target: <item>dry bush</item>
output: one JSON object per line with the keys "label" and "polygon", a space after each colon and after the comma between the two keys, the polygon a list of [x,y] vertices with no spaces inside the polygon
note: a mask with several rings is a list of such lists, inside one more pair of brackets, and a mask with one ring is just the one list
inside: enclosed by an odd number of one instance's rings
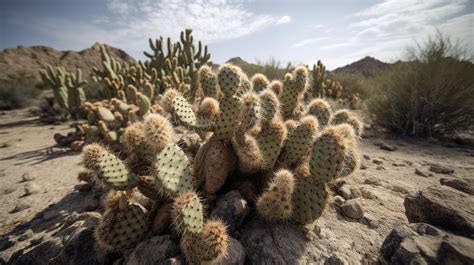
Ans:
{"label": "dry bush", "polygon": [[404,135],[425,137],[450,135],[473,128],[474,120],[474,66],[471,62],[466,50],[462,50],[458,44],[454,44],[439,32],[435,38],[430,38],[423,44],[409,50],[408,62],[399,63],[390,69],[378,74],[373,80],[375,85],[371,91],[372,97],[369,103],[369,108],[374,115],[376,122],[393,132]]}

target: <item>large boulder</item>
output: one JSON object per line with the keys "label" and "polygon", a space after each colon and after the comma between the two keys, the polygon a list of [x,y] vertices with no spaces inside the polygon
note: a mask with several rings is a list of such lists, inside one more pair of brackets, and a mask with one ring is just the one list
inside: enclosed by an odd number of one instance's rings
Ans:
{"label": "large boulder", "polygon": [[237,190],[233,190],[218,199],[216,206],[212,212],[211,217],[223,220],[226,223],[228,232],[231,234],[233,234],[235,230],[239,228],[244,220],[250,212],[250,208],[247,202],[241,195]]}
{"label": "large boulder", "polygon": [[143,241],[136,246],[133,251],[129,256],[126,263],[128,265],[146,265],[159,264],[163,263],[166,259],[172,258],[180,254],[179,246],[173,241],[169,235],[162,235],[160,236],[156,236]]}
{"label": "large boulder", "polygon": [[408,226],[402,225],[395,227],[385,240],[381,248],[382,257],[391,264],[474,264],[474,240],[449,233],[436,228],[428,224],[422,223],[413,223]]}
{"label": "large boulder", "polygon": [[404,204],[406,211],[406,215],[410,223],[416,223],[420,222],[427,223],[446,230],[456,234],[474,239],[474,197],[462,192],[444,186],[438,187],[433,186],[413,194],[408,195],[405,199]]}

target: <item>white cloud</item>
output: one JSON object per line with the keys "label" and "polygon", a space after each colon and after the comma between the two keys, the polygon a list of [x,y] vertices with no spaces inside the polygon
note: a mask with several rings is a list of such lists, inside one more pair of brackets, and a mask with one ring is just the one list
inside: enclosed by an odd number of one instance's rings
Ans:
{"label": "white cloud", "polygon": [[306,46],[310,44],[316,43],[321,41],[324,40],[329,39],[326,37],[319,37],[315,38],[305,39],[296,43],[295,43],[289,47],[292,48],[296,48]]}
{"label": "white cloud", "polygon": [[[232,0],[187,0],[183,1],[169,0],[146,0],[142,1],[134,0],[107,0],[107,7],[111,15],[98,17],[88,22],[60,23],[52,20],[45,23],[47,27],[42,29],[55,36],[60,43],[67,43],[66,47],[75,47],[86,40],[90,43],[98,41],[117,46],[135,54],[140,54],[147,44],[146,40],[150,37],[169,36],[175,40],[179,37],[179,33],[186,28],[192,28],[195,38],[203,41],[207,44],[237,38],[274,26],[293,22],[290,16],[278,16],[266,14],[257,14],[250,11],[240,1]],[[80,35],[75,34],[81,31]]]}
{"label": "white cloud", "polygon": [[277,25],[280,24],[284,24],[291,23],[292,21],[290,16],[284,16],[280,18],[276,23]]}

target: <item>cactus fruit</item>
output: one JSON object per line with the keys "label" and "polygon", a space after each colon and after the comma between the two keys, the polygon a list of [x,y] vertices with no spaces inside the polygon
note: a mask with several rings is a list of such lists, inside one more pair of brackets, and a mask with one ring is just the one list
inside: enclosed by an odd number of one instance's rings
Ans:
{"label": "cactus fruit", "polygon": [[145,120],[144,127],[144,135],[147,143],[156,151],[160,151],[166,146],[172,143],[174,136],[174,130],[171,123],[165,118],[159,114],[148,115]]}
{"label": "cactus fruit", "polygon": [[180,193],[174,200],[171,209],[171,216],[174,229],[180,234],[187,233],[197,233],[202,231],[203,225],[203,207],[199,197],[194,191]]}
{"label": "cactus fruit", "polygon": [[185,233],[182,237],[180,243],[180,247],[186,258],[189,264],[218,264],[228,254],[229,240],[225,226],[221,221],[213,220],[209,220],[204,225],[201,233]]}
{"label": "cactus fruit", "polygon": [[283,149],[280,155],[280,160],[286,165],[291,165],[297,162],[302,157],[309,152],[313,139],[316,135],[318,131],[318,123],[317,119],[310,115],[302,118],[300,123],[298,125],[287,138],[284,144]]}
{"label": "cactus fruit", "polygon": [[343,166],[344,160],[351,148],[353,148],[355,144],[355,134],[351,126],[344,124],[333,127],[326,128],[322,134],[316,140],[313,146],[310,163],[310,169],[312,177],[322,182],[327,182],[332,180],[337,177]]}
{"label": "cactus fruit", "polygon": [[310,177],[304,177],[297,180],[292,200],[293,208],[292,220],[300,224],[310,224],[321,216],[323,212],[327,202],[327,198],[328,194],[325,187],[325,183],[316,178]]}
{"label": "cactus fruit", "polygon": [[276,172],[268,187],[264,192],[258,199],[256,205],[257,210],[262,217],[268,220],[286,220],[291,217],[293,208],[292,203],[292,195],[294,188],[295,183],[293,175],[290,171],[282,169]]}
{"label": "cactus fruit", "polygon": [[107,249],[116,250],[124,250],[133,247],[141,241],[145,237],[147,230],[147,222],[146,217],[143,211],[138,205],[128,204],[125,194],[117,197],[114,201],[108,203],[106,211],[100,221],[96,231],[96,237],[99,245]]}
{"label": "cactus fruit", "polygon": [[310,114],[316,117],[318,120],[319,125],[321,129],[328,125],[331,115],[331,110],[330,106],[328,102],[322,99],[313,99],[308,105],[306,115]]}
{"label": "cactus fruit", "polygon": [[258,93],[262,91],[268,87],[269,83],[270,83],[265,75],[261,74],[255,74],[251,79],[252,86],[254,91]]}
{"label": "cactus fruit", "polygon": [[176,145],[169,145],[161,150],[156,157],[154,177],[155,177],[158,185],[161,189],[162,194],[167,195],[175,196],[180,193],[193,190],[192,178],[188,159],[183,151]]}

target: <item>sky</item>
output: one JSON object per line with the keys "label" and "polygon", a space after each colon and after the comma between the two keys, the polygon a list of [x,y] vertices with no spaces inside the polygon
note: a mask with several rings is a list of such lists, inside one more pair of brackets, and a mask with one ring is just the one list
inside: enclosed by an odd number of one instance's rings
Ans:
{"label": "sky", "polygon": [[21,45],[45,45],[61,50],[83,50],[96,42],[103,43],[122,49],[137,59],[145,59],[142,51],[150,51],[147,38],[170,37],[177,40],[180,31],[192,27],[195,40],[199,40],[208,45],[213,63],[222,63],[231,58],[238,56],[249,62],[265,61],[273,57],[284,64],[288,62],[312,64],[321,59],[330,70],[345,65],[369,55],[383,61],[392,62],[402,58],[407,46],[412,46],[439,31],[473,51],[474,41],[474,0],[468,0],[252,0],[198,0],[192,1],[158,0],[0,0],[0,50]]}

